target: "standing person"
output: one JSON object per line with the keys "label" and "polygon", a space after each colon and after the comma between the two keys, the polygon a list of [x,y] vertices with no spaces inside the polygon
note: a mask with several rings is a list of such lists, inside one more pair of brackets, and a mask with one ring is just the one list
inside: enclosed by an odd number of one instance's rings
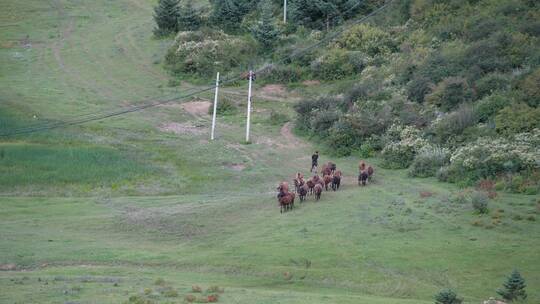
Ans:
{"label": "standing person", "polygon": [[316,151],[315,152],[312,156],[312,166],[310,170],[310,172],[314,172],[313,171],[315,167],[315,172],[316,172],[318,165],[318,159],[319,155],[318,153],[320,152]]}

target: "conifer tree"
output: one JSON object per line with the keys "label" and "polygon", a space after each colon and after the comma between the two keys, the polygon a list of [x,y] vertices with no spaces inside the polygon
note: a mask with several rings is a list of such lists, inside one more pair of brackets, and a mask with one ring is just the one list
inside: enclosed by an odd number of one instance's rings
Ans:
{"label": "conifer tree", "polygon": [[212,12],[210,18],[213,24],[228,30],[233,30],[239,27],[240,24],[244,15],[244,11],[238,0],[212,0]]}
{"label": "conifer tree", "polygon": [[462,299],[458,298],[457,294],[453,291],[449,289],[445,290],[443,290],[438,293],[435,297],[436,304],[458,304],[462,303]]}
{"label": "conifer tree", "polygon": [[519,300],[524,300],[528,297],[525,291],[526,286],[525,281],[518,271],[514,270],[503,285],[502,289],[497,290],[497,293],[503,297],[503,299],[510,301]]}
{"label": "conifer tree", "polygon": [[154,19],[157,25],[157,28],[155,28],[154,33],[156,36],[160,36],[165,35],[176,32],[178,28],[179,8],[178,3],[179,5],[179,0],[159,0],[158,5],[154,9]]}
{"label": "conifer tree", "polygon": [[273,10],[272,4],[269,2],[263,2],[261,10],[261,18],[257,24],[253,27],[252,32],[253,36],[259,43],[265,51],[270,51],[277,41],[279,37],[279,31],[276,26],[274,22],[272,14]]}
{"label": "conifer tree", "polygon": [[202,21],[200,16],[200,12],[194,7],[192,0],[187,0],[185,4],[181,6],[178,19],[178,29],[187,31],[192,30],[198,30],[201,25]]}

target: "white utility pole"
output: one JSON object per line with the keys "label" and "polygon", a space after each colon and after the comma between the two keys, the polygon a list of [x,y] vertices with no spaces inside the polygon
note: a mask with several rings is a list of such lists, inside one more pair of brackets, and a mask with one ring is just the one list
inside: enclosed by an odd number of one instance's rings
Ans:
{"label": "white utility pole", "polygon": [[247,116],[246,135],[246,143],[248,143],[250,139],[250,124],[251,104],[251,97],[252,85],[253,73],[250,69],[248,76],[249,77],[248,96],[248,101]]}
{"label": "white utility pole", "polygon": [[287,21],[287,0],[284,0],[284,13],[283,22],[286,23]]}
{"label": "white utility pole", "polygon": [[215,131],[216,119],[217,106],[218,98],[219,80],[219,72],[217,72],[216,83],[215,91],[215,95],[213,109],[212,125],[211,134],[211,140],[214,140]]}

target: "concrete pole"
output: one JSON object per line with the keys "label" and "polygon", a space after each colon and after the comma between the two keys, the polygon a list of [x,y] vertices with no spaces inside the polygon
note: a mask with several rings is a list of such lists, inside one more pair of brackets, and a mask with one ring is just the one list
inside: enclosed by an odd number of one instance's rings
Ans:
{"label": "concrete pole", "polygon": [[284,0],[284,11],[283,22],[286,23],[287,21],[287,0]]}
{"label": "concrete pole", "polygon": [[218,96],[219,84],[219,72],[217,72],[216,82],[215,91],[215,95],[213,109],[212,125],[211,134],[211,140],[214,140],[216,120]]}
{"label": "concrete pole", "polygon": [[251,101],[252,83],[253,73],[250,69],[249,74],[248,98],[247,118],[246,133],[246,143],[249,142],[250,138],[250,126],[251,106]]}

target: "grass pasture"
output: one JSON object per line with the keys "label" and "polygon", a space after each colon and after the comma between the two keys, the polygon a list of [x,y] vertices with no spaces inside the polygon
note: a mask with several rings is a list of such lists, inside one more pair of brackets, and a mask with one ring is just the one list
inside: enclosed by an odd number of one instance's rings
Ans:
{"label": "grass pasture", "polygon": [[[454,199],[463,189],[431,179],[410,179],[405,171],[380,169],[377,158],[368,160],[376,167],[375,181],[364,189],[356,186],[356,157],[334,159],[346,175],[339,192],[325,192],[320,203],[310,198],[292,212],[280,215],[274,194],[278,180],[290,180],[296,170],[307,173],[310,153],[316,148],[269,119],[272,110],[279,110],[292,117],[291,100],[255,95],[251,144],[243,144],[245,98],[239,86],[222,90],[237,104],[238,112],[219,118],[217,141],[208,142],[210,117],[206,113],[186,111],[185,104],[210,100],[211,93],[193,100],[181,101],[107,120],[0,140],[0,303],[122,303],[142,299],[160,303],[185,303],[185,295],[201,296],[192,286],[224,288],[218,303],[367,303],[382,304],[433,303],[433,294],[444,288],[454,288],[466,303],[479,303],[493,295],[513,268],[519,269],[528,284],[529,303],[540,302],[540,254],[539,197],[499,193],[489,204],[489,215],[476,215],[469,204],[461,204]],[[0,6],[0,126],[3,130],[40,122],[61,120],[74,115],[135,104],[148,99],[161,99],[198,87],[185,83],[173,88],[159,61],[169,41],[152,39],[151,7],[155,2],[143,0],[95,1],[60,0],[46,1],[5,1]]]}

